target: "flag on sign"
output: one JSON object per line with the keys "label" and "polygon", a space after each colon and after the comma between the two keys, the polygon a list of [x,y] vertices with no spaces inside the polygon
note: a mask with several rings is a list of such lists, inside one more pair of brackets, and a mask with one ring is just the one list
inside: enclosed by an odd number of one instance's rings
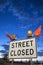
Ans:
{"label": "flag on sign", "polygon": [[34,34],[35,36],[40,37],[41,31],[41,24],[34,32]]}
{"label": "flag on sign", "polygon": [[12,36],[9,35],[9,33],[6,33],[6,36],[12,41],[13,40],[17,40],[15,38],[15,34],[12,34]]}

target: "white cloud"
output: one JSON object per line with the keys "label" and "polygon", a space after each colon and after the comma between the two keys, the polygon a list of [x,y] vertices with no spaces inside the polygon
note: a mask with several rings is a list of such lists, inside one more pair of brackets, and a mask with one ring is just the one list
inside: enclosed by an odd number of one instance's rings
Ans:
{"label": "white cloud", "polygon": [[39,61],[43,61],[43,56],[39,56],[35,59],[32,60],[34,61],[38,60]]}
{"label": "white cloud", "polygon": [[0,46],[0,51],[3,50],[5,50],[3,46]]}
{"label": "white cloud", "polygon": [[0,52],[0,58],[3,58],[4,57],[2,52],[1,54]]}
{"label": "white cloud", "polygon": [[0,56],[0,58],[3,58],[5,56]]}

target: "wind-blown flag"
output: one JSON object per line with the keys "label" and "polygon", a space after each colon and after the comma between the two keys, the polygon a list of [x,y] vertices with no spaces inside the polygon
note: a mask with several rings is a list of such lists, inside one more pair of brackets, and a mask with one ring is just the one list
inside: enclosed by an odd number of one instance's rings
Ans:
{"label": "wind-blown flag", "polygon": [[34,36],[40,37],[41,31],[41,24],[34,32]]}
{"label": "wind-blown flag", "polygon": [[15,35],[13,33],[11,37],[8,32],[7,34],[6,32],[6,36],[12,41],[13,40],[15,40]]}
{"label": "wind-blown flag", "polygon": [[11,41],[12,39],[12,38],[7,31],[6,35]]}

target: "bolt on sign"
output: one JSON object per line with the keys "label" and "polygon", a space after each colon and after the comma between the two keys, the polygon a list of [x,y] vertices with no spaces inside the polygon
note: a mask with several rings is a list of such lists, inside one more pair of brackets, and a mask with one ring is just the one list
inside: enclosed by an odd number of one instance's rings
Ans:
{"label": "bolt on sign", "polygon": [[36,58],[37,56],[36,47],[36,43],[35,38],[30,38],[32,39],[27,39],[23,40],[15,41],[10,42],[9,51],[8,58],[11,59],[21,59],[32,58]]}

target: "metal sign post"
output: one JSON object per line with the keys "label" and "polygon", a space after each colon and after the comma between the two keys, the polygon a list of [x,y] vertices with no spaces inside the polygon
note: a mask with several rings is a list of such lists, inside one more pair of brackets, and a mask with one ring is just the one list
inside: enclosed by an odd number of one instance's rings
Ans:
{"label": "metal sign post", "polygon": [[31,59],[31,65],[32,65],[32,57]]}
{"label": "metal sign post", "polygon": [[12,65],[13,65],[14,58],[13,60],[12,58]]}

